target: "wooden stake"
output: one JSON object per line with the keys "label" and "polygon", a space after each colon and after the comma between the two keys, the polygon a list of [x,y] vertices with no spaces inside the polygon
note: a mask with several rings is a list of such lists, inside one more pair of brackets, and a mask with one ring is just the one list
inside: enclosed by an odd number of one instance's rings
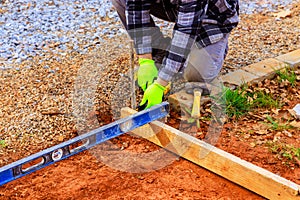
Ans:
{"label": "wooden stake", "polygon": [[131,74],[131,86],[132,90],[131,99],[131,103],[132,109],[136,110],[136,100],[135,87],[135,83],[134,70],[135,72],[134,65],[134,45],[132,40],[130,43],[131,53],[130,62],[131,68],[130,66]]}

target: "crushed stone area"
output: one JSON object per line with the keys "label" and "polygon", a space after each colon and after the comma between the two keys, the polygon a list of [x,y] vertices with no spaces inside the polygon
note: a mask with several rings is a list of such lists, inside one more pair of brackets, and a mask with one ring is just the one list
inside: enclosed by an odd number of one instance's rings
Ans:
{"label": "crushed stone area", "polygon": [[297,2],[298,1],[290,0],[240,0],[240,8],[242,13],[246,14],[263,13],[274,12],[278,12],[278,10],[285,9],[289,9],[291,8],[293,3]]}
{"label": "crushed stone area", "polygon": [[[102,123],[97,121],[91,126],[91,119],[98,113],[105,113],[106,109],[111,110],[110,105],[110,101],[111,91],[114,91],[115,85],[122,74],[118,67],[118,63],[110,61],[117,59],[126,48],[126,45],[120,46],[121,41],[117,39],[112,39],[110,41],[117,45],[110,45],[110,49],[105,46],[101,52],[91,50],[89,55],[82,55],[74,53],[65,57],[60,61],[49,60],[40,62],[41,57],[35,57],[32,62],[27,62],[33,66],[28,68],[26,63],[18,69],[8,69],[0,71],[0,91],[2,96],[0,104],[1,108],[0,115],[0,139],[2,142],[0,148],[0,155],[3,159],[0,162],[0,166],[10,163],[16,160],[60,143],[111,121],[111,118],[104,118]],[[124,68],[124,76],[129,67],[123,64]],[[100,94],[96,93],[99,88],[104,88]],[[112,59],[103,59],[103,57],[109,57]],[[128,54],[124,54],[123,57],[128,57]],[[115,70],[114,74],[111,70]]]}
{"label": "crushed stone area", "polygon": [[[107,0],[79,1],[69,0],[65,1],[47,0],[27,0],[25,1],[6,1],[1,4],[0,14],[0,69],[15,68],[17,64],[21,64],[23,61],[31,60],[37,56],[46,57],[50,53],[66,55],[70,53],[77,52],[83,55],[89,51],[89,47],[93,46],[93,49],[103,42],[105,37],[111,38],[122,33],[116,12],[113,13],[111,1]],[[51,59],[59,59],[56,55]]]}
{"label": "crushed stone area", "polygon": [[[15,0],[13,1],[2,1],[0,11],[0,69],[15,68],[24,61],[32,60],[36,56],[47,57],[50,53],[66,55],[73,52],[77,52],[83,55],[88,53],[90,47],[94,48],[98,48],[105,42],[104,37],[111,38],[117,36],[123,35],[125,32],[110,1],[106,0],[79,1],[73,0],[62,1],[52,0],[44,0],[40,1],[32,0],[23,1]],[[240,2],[242,15],[246,14],[261,13],[265,15],[270,15],[283,10],[290,10],[295,0],[277,1],[270,0],[258,1],[250,1],[242,0]],[[168,34],[172,24],[163,22],[158,19],[158,23],[164,33]],[[266,30],[259,22],[258,26],[244,27],[242,23],[241,29],[246,31],[243,35],[248,31],[259,30]],[[268,24],[268,32],[276,29],[279,24],[273,23]],[[290,24],[294,27],[299,27],[299,24]],[[60,58],[54,55],[52,59],[58,59]],[[286,33],[288,29],[284,29],[282,34]],[[264,32],[262,36],[268,37]],[[236,37],[240,37],[237,33]]]}
{"label": "crushed stone area", "polygon": [[271,13],[267,14],[241,15],[240,18],[240,23],[238,27],[234,29],[229,40],[229,51],[223,68],[223,72],[226,72],[230,69],[234,69],[258,62],[268,58],[273,58],[278,56],[300,48],[300,12],[299,3],[294,5],[294,7],[289,15],[284,18],[276,19],[278,18]]}

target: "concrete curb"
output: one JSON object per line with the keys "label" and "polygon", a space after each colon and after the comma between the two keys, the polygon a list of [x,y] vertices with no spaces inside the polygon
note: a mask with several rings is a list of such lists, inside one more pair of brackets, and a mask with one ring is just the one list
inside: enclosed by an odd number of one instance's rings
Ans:
{"label": "concrete curb", "polygon": [[286,67],[295,68],[300,66],[300,49],[293,51],[274,58],[269,58],[265,60],[243,67],[242,68],[221,76],[220,79],[223,80],[224,84],[228,86],[235,87],[240,86],[245,83],[255,83],[260,82],[266,79],[270,79],[274,77],[276,73],[276,70],[280,70],[285,68]]}

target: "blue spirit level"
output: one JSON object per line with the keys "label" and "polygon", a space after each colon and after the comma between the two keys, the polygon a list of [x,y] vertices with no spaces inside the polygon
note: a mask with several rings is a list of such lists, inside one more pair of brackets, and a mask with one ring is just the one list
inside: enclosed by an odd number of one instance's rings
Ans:
{"label": "blue spirit level", "polygon": [[[59,161],[65,159],[78,153],[88,149],[96,145],[121,135],[127,132],[151,122],[158,119],[166,116],[169,110],[169,106],[167,102],[160,103],[162,104],[154,106],[149,109],[142,111],[99,128],[87,133],[76,137],[72,139],[37,153],[0,168],[0,186],[14,180],[36,171],[49,165]],[[77,146],[73,149],[72,146]]]}

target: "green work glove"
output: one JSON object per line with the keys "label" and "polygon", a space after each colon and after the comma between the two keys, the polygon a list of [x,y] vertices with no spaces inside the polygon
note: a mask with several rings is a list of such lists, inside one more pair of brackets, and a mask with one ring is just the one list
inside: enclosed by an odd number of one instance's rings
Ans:
{"label": "green work glove", "polygon": [[139,60],[139,65],[140,65],[137,76],[138,76],[138,84],[142,89],[144,91],[152,84],[154,80],[157,76],[158,75],[158,71],[155,65],[154,60],[141,58]]}
{"label": "green work glove", "polygon": [[161,103],[163,99],[164,92],[166,88],[166,87],[163,86],[156,82],[155,82],[149,86],[146,90],[145,92],[142,100],[139,107],[139,110],[141,110],[149,108],[153,106]]}

